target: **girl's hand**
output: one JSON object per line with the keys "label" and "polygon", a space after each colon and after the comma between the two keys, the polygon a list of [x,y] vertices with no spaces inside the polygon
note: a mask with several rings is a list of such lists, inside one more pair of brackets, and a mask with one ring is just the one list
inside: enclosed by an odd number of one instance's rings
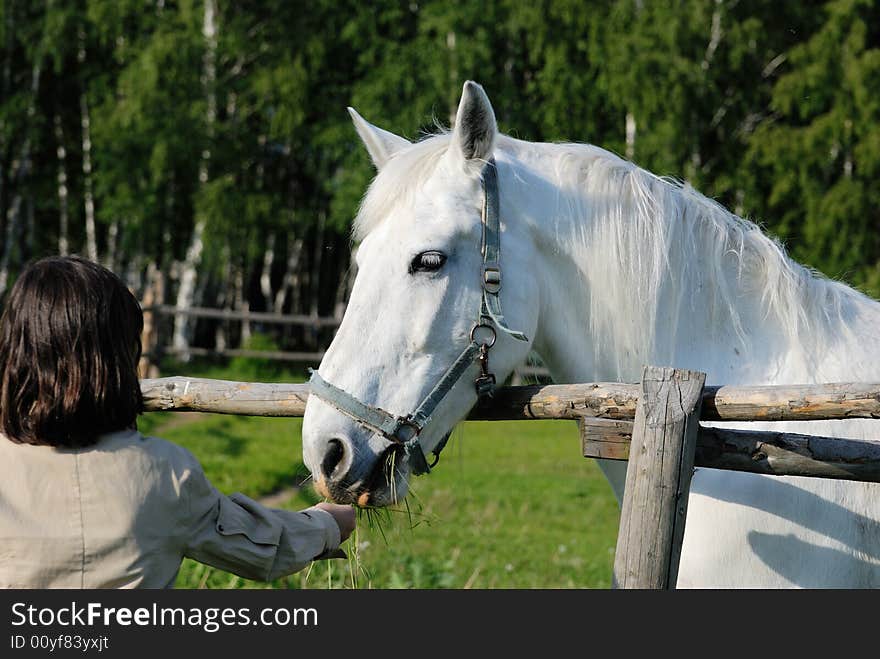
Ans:
{"label": "girl's hand", "polygon": [[349,537],[356,527],[356,513],[354,508],[349,505],[342,505],[324,502],[315,504],[315,507],[325,511],[331,514],[339,526],[341,538],[340,542],[344,541]]}

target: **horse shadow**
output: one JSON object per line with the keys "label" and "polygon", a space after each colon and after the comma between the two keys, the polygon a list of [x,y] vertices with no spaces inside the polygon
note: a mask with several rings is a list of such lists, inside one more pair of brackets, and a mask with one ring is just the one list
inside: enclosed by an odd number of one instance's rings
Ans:
{"label": "horse shadow", "polygon": [[[852,589],[853,577],[850,567],[863,577],[855,579],[867,588],[878,588],[874,576],[877,566],[834,548],[822,547],[803,541],[791,535],[777,535],[751,531],[747,537],[749,545],[755,554],[772,570],[797,586],[808,589]],[[789,560],[792,555],[805,557],[813,561],[821,561],[828,565],[848,565],[847,571],[817,574],[805,574],[794,569],[795,561]]]}
{"label": "horse shadow", "polygon": [[[705,487],[697,480],[690,490],[712,498],[762,510],[837,541],[864,559],[839,549],[816,545],[789,534],[775,534],[752,530],[747,534],[747,541],[754,554],[769,568],[795,585],[805,588],[848,588],[853,582],[853,571],[864,576],[856,581],[872,587],[880,587],[876,582],[880,557],[880,545],[876,541],[880,536],[880,522],[853,511],[779,478],[762,478],[760,505],[755,505],[754,496],[746,496],[744,488],[717,488]],[[811,564],[846,565],[846,570],[814,575],[806,574],[796,568],[806,562]],[[839,519],[851,519],[851,524],[841,525]]]}

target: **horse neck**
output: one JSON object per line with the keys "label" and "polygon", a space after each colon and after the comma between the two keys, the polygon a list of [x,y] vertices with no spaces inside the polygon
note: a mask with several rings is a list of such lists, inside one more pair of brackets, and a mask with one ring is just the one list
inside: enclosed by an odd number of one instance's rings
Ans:
{"label": "horse neck", "polygon": [[557,381],[638,381],[643,365],[667,365],[706,371],[711,383],[779,383],[855,380],[876,381],[880,376],[879,304],[845,285],[818,277],[788,258],[781,247],[753,226],[687,187],[676,186],[598,149],[584,145],[536,145],[531,149],[519,147],[511,183],[518,193],[510,200],[532,231],[540,263],[535,266],[541,290],[539,325],[535,345]]}

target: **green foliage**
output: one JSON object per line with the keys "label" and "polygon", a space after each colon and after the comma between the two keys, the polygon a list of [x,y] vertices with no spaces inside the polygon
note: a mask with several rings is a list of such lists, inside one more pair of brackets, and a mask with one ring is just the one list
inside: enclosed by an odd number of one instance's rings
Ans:
{"label": "green foliage", "polygon": [[[260,357],[252,357],[236,356],[229,362],[229,370],[239,375],[240,379],[255,382],[277,381],[282,369],[279,362]],[[254,333],[244,343],[242,347],[247,350],[260,351],[278,351],[278,345],[270,336],[260,333]]]}
{"label": "green foliage", "polygon": [[[296,383],[307,382],[309,375],[305,365],[267,359],[263,357],[239,356],[221,360],[207,357],[183,362],[168,356],[161,360],[160,369],[163,378],[177,375],[225,380],[261,382]],[[260,332],[255,332],[244,342],[240,348],[261,352],[274,351],[279,349],[277,342],[270,335]],[[161,414],[150,414],[148,418],[155,419],[158,424],[165,416]]]}
{"label": "green foliage", "polygon": [[[18,192],[36,200],[36,227],[20,234],[11,269],[32,255],[53,251],[58,239],[58,139],[52,118],[60,117],[69,191],[71,249],[84,251],[83,101],[91,111],[92,179],[102,255],[111,251],[111,225],[119,229],[118,265],[138,271],[151,261],[164,268],[183,259],[196,222],[206,223],[202,289],[228,289],[235,272],[258,273],[271,240],[281,263],[292,241],[304,240],[302,313],[331,307],[338,282],[349,265],[346,247],[352,219],[373,171],[344,110],[351,104],[370,120],[413,139],[450,123],[464,79],[480,80],[490,94],[502,129],[527,140],[589,141],[623,154],[657,173],[688,179],[695,187],[782,237],[799,260],[878,294],[880,187],[880,9],[871,0],[829,0],[819,3],[704,0],[598,1],[559,0],[464,2],[343,1],[218,3],[215,46],[203,35],[204,2],[77,1],[72,3],[7,1],[0,8],[0,236],[5,237],[8,210]],[[31,145],[31,174],[15,177],[24,146]],[[207,61],[215,64],[215,75],[207,78]],[[627,144],[627,116],[635,130]]]}
{"label": "green foliage", "polygon": [[876,184],[880,168],[880,100],[876,94],[880,86],[880,10],[875,3],[858,0],[839,0],[825,4],[822,26],[810,37],[790,50],[788,67],[774,87],[771,104],[775,116],[756,130],[756,139],[750,146],[752,160],[769,184],[766,212],[779,218],[778,230],[788,241],[795,256],[833,277],[849,279],[878,296],[877,273],[880,262],[880,190]]}

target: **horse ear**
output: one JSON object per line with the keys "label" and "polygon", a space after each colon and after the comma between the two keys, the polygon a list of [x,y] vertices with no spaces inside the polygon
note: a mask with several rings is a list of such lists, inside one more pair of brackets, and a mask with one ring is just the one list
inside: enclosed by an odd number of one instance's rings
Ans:
{"label": "horse ear", "polygon": [[486,160],[492,156],[497,128],[495,114],[488,97],[480,84],[468,80],[464,85],[462,95],[456,116],[452,139],[452,143],[460,152],[466,160]]}
{"label": "horse ear", "polygon": [[381,169],[388,160],[399,150],[411,144],[408,140],[371,124],[352,108],[348,106],[348,111],[353,121],[357,132],[364,144],[377,170]]}

